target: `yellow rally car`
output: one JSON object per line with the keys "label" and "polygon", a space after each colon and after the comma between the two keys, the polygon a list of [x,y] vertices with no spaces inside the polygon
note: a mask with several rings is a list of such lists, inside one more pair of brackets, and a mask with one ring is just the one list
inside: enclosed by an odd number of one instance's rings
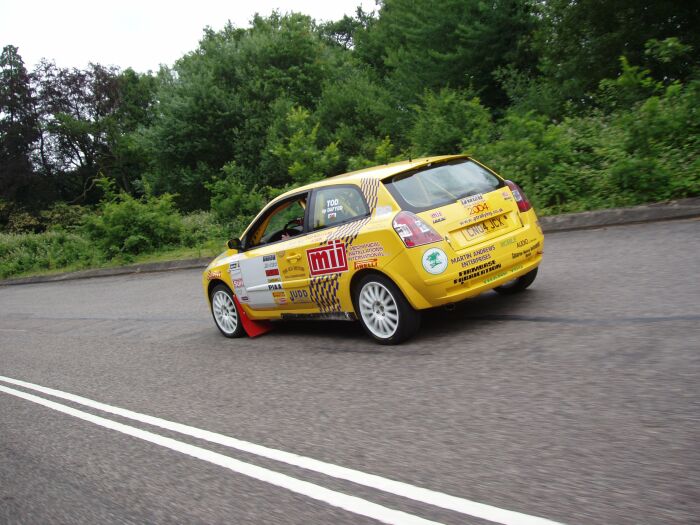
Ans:
{"label": "yellow rally car", "polygon": [[544,238],[535,213],[521,189],[468,156],[442,156],[395,163],[332,177],[291,191],[273,200],[259,213],[240,238],[229,241],[229,249],[212,261],[203,274],[203,284],[217,328],[226,336],[256,335],[264,325],[260,321],[279,319],[358,319],[368,334],[382,344],[397,344],[414,334],[420,326],[420,310],[460,301],[491,289],[507,294],[526,289],[534,280],[542,258]]}

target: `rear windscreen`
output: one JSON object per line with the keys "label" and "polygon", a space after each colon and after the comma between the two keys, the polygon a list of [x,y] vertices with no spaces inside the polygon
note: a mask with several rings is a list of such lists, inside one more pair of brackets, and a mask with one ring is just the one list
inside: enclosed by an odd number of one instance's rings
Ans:
{"label": "rear windscreen", "polygon": [[417,171],[399,174],[383,182],[394,197],[403,208],[411,211],[421,211],[445,205],[474,194],[490,192],[502,185],[501,180],[485,168],[470,160],[461,160],[440,164]]}

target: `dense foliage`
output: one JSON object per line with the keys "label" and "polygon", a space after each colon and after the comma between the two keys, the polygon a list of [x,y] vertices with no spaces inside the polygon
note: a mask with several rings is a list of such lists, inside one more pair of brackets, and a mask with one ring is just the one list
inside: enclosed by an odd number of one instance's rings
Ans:
{"label": "dense foliage", "polygon": [[[700,194],[700,3],[677,0],[410,0],[382,0],[375,11],[320,24],[301,13],[255,16],[248,28],[205,29],[198,47],[167,68],[145,74],[92,64],[87,70],[67,69],[45,61],[28,73],[17,48],[7,44],[0,55],[0,229],[9,232],[0,239],[0,267],[11,259],[18,269],[54,267],[72,259],[82,264],[158,250],[175,245],[195,246],[236,233],[263,203],[286,188],[339,173],[410,156],[468,152],[523,185],[541,213],[584,210]],[[44,261],[38,266],[28,263],[29,253]],[[36,243],[31,233],[45,235]],[[84,255],[88,245],[96,254]]]}

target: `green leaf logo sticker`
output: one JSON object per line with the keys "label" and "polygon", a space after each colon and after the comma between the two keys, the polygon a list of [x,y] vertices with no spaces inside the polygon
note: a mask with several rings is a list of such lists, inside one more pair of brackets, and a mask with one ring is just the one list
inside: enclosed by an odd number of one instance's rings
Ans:
{"label": "green leaf logo sticker", "polygon": [[432,248],[423,253],[422,262],[423,267],[428,273],[436,275],[443,273],[446,269],[448,264],[448,259],[444,251],[438,248]]}

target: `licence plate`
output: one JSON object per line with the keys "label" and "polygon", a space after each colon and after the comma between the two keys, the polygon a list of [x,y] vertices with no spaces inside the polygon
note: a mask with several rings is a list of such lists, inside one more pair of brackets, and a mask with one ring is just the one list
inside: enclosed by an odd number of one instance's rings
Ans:
{"label": "licence plate", "polygon": [[482,236],[488,235],[495,231],[508,228],[508,224],[507,215],[505,214],[495,217],[489,218],[481,222],[468,227],[462,230],[466,239],[469,241]]}

